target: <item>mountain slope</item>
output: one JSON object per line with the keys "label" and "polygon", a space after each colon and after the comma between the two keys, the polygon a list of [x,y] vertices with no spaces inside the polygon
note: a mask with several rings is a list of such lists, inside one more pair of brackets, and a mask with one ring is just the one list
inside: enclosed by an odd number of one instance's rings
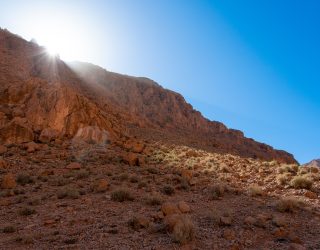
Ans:
{"label": "mountain slope", "polygon": [[154,81],[144,78],[126,76],[106,71],[100,67],[85,63],[74,63],[68,65],[58,58],[54,58],[47,55],[45,49],[14,35],[7,31],[0,30],[0,129],[1,133],[0,140],[6,143],[36,141],[43,131],[52,131],[61,137],[70,137],[93,130],[98,137],[106,138],[100,134],[107,134],[109,140],[125,140],[129,137],[135,136],[147,140],[169,140],[182,144],[186,144],[204,148],[215,152],[230,153],[242,156],[291,163],[296,162],[292,155],[284,151],[276,150],[269,146],[244,137],[241,131],[229,129],[220,122],[209,121],[187,103],[181,95],[172,91],[164,89]]}
{"label": "mountain slope", "polygon": [[303,165],[303,166],[310,167],[316,167],[320,168],[320,159],[316,159],[311,161],[310,162]]}

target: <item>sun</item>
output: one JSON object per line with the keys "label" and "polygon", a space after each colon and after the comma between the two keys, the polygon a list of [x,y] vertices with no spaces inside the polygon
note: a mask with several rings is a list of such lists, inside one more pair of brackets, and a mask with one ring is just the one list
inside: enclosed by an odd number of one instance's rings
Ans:
{"label": "sun", "polygon": [[66,61],[80,60],[86,57],[87,50],[90,50],[90,46],[89,35],[85,33],[84,25],[80,22],[75,20],[75,18],[71,18],[67,16],[60,16],[59,18],[45,19],[45,18],[40,22],[33,22],[32,29],[32,35],[40,46],[44,46],[47,50],[48,54],[54,56],[58,56],[62,59]]}

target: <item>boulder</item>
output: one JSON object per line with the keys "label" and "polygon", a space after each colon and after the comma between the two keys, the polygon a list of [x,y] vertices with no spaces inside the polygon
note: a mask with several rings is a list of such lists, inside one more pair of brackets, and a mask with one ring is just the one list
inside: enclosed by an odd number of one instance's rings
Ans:
{"label": "boulder", "polygon": [[179,210],[183,213],[189,213],[191,211],[190,207],[186,202],[182,201],[181,200],[178,204],[178,206]]}
{"label": "boulder", "polygon": [[164,202],[166,203],[162,204],[161,210],[165,216],[175,214],[180,214],[180,211],[177,205],[171,202]]}
{"label": "boulder", "polygon": [[129,152],[130,153],[125,153],[122,158],[124,159],[122,160],[131,166],[137,166],[141,165],[139,163],[139,156],[137,154]]}
{"label": "boulder", "polygon": [[39,148],[39,145],[32,141],[33,142],[29,142],[25,144],[24,143],[24,147],[28,153],[31,153],[36,151],[39,150],[40,146]]}
{"label": "boulder", "polygon": [[57,130],[49,128],[47,128],[42,130],[40,135],[39,140],[40,141],[44,143],[48,143],[53,140],[57,138],[59,134],[59,132]]}
{"label": "boulder", "polygon": [[13,143],[17,143],[17,144],[29,142],[34,140],[34,134],[32,129],[28,122],[28,120],[24,118],[17,117],[12,120],[12,121],[2,128],[0,130],[0,139],[1,139],[3,143],[9,144]]}

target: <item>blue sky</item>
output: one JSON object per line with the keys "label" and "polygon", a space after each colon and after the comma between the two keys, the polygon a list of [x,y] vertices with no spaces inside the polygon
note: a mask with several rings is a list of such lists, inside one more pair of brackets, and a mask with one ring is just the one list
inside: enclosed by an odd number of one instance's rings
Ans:
{"label": "blue sky", "polygon": [[[320,157],[320,26],[320,2],[315,0],[263,0],[259,1],[251,0],[188,1],[176,0],[147,1],[149,0],[77,1],[0,0],[0,26],[19,34],[27,39],[36,38],[40,44],[49,39],[59,37],[64,38],[59,43],[61,51],[74,51],[71,58],[95,63],[109,70],[121,73],[152,78],[163,86],[181,93],[197,109],[210,119],[224,122],[229,127],[242,130],[247,136],[293,153],[297,160],[302,163]],[[51,27],[45,33],[42,28],[49,23]],[[66,44],[74,44],[74,48],[68,48]]]}

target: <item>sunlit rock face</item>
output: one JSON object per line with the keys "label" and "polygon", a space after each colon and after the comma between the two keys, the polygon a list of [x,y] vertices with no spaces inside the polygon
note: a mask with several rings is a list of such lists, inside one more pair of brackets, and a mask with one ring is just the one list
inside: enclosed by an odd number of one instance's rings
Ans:
{"label": "sunlit rock face", "polygon": [[54,131],[52,138],[70,138],[78,137],[88,141],[94,141],[98,143],[109,141],[125,141],[132,136],[145,140],[162,140],[206,149],[217,152],[237,154],[241,156],[292,163],[295,162],[293,156],[283,151],[275,150],[269,146],[244,137],[241,131],[229,129],[221,123],[207,120],[177,93],[163,88],[152,80],[146,78],[126,76],[110,72],[91,64],[79,63],[67,64],[56,57],[49,56],[43,48],[34,43],[26,41],[4,30],[0,30],[0,126],[1,134],[0,139],[2,143],[16,142],[41,141],[51,140],[50,133]]}

